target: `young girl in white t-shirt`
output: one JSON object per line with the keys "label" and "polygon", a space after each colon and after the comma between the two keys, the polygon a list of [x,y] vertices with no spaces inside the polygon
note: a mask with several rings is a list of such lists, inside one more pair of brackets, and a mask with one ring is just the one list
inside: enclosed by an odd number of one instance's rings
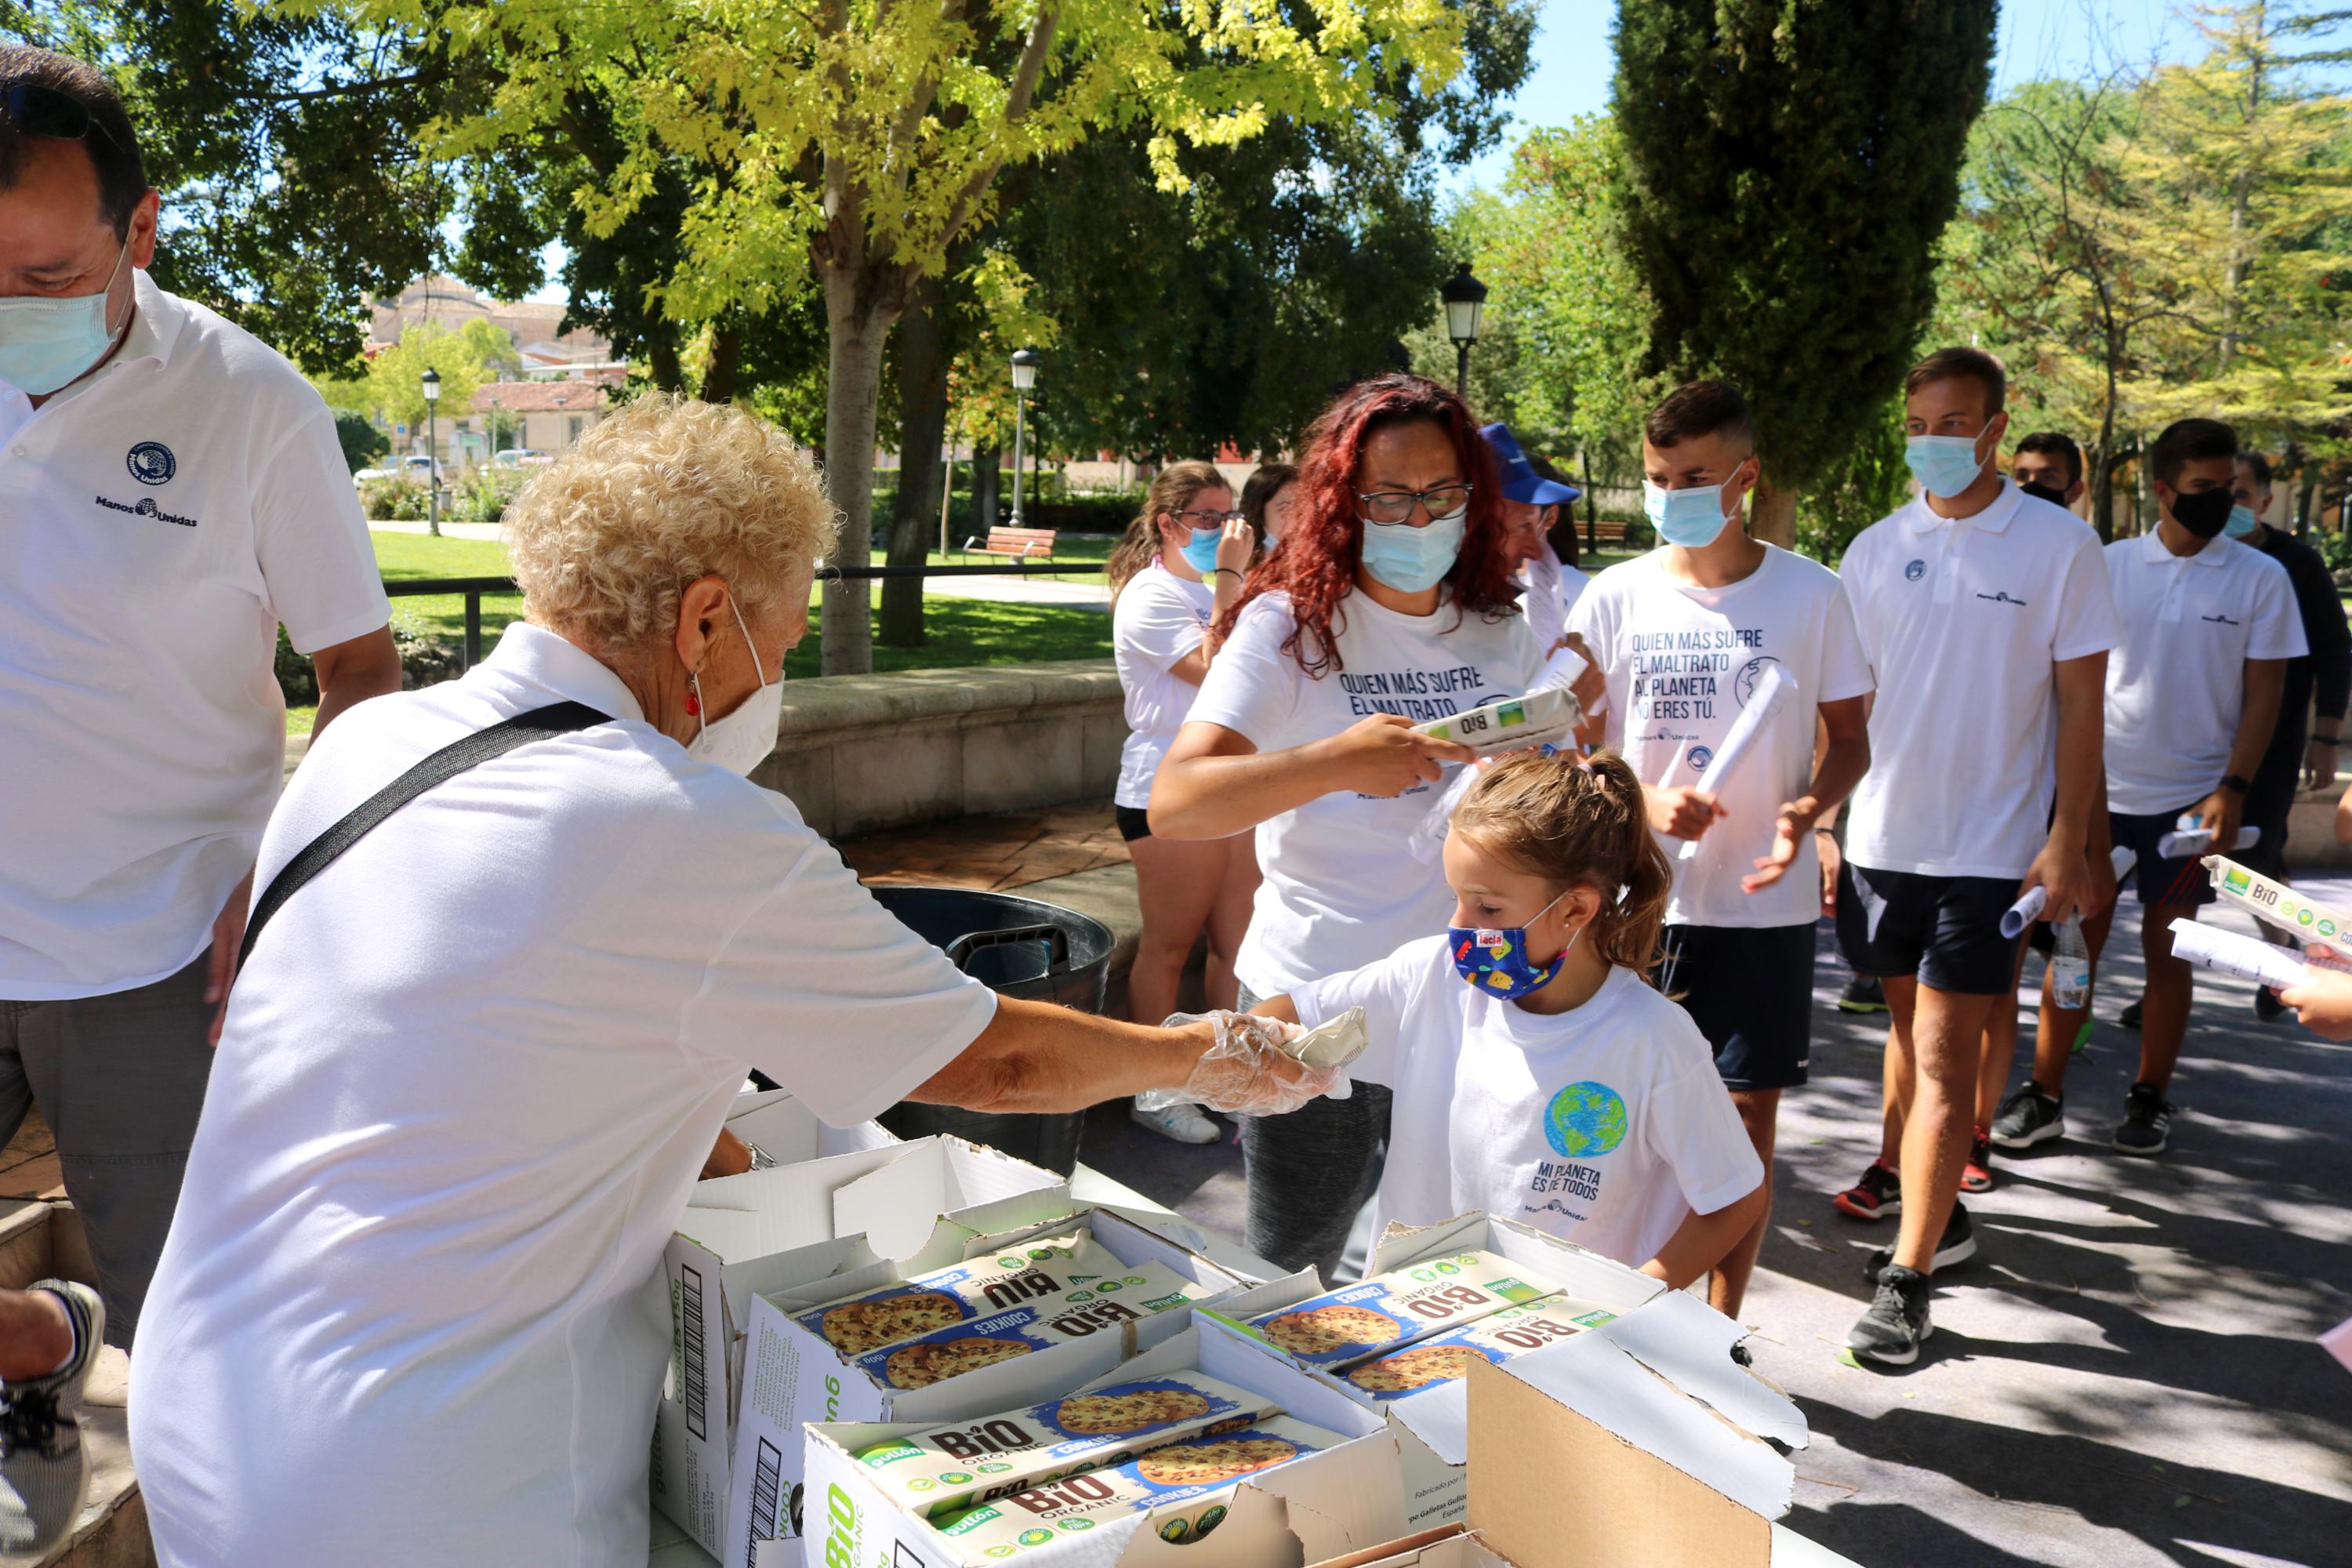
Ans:
{"label": "young girl in white t-shirt", "polygon": [[[1152,1024],[1175,1012],[1181,973],[1198,940],[1207,937],[1207,1000],[1213,1008],[1235,1005],[1234,961],[1249,921],[1259,870],[1249,835],[1194,841],[1152,836],[1146,813],[1159,764],[1184,721],[1216,652],[1215,620],[1234,603],[1257,550],[1257,532],[1234,506],[1234,493],[1220,469],[1198,460],[1172,463],[1154,477],[1142,507],[1107,564],[1113,596],[1113,647],[1129,726],[1115,796],[1115,815],[1136,871],[1142,930],[1128,982],[1133,1019]],[[1223,1136],[1222,1128],[1194,1106],[1180,1103],[1160,1111],[1132,1110],[1134,1120],[1177,1142],[1207,1144]]]}
{"label": "young girl in white t-shirt", "polygon": [[1763,1173],[1705,1039],[1685,1012],[1643,980],[1657,948],[1673,872],[1649,830],[1640,783],[1620,756],[1523,752],[1494,763],[1454,812],[1443,858],[1456,905],[1450,931],[1413,940],[1373,965],[1318,980],[1256,1010],[1312,1026],[1359,1005],[1366,1009],[1372,1046],[1350,1074],[1393,1089],[1390,1151],[1376,1202],[1376,1222],[1423,1226],[1474,1209],[1536,1226],[1682,1287],[1712,1269],[1763,1211]]}

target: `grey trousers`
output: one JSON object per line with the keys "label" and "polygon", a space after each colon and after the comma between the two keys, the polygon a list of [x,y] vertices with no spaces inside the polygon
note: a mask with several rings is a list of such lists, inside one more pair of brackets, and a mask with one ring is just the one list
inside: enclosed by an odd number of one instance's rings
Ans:
{"label": "grey trousers", "polygon": [[[1243,1118],[1241,1138],[1246,1171],[1246,1244],[1254,1252],[1286,1269],[1317,1267],[1327,1283],[1334,1280],[1356,1216],[1379,1184],[1392,1095],[1387,1087],[1359,1082],[1347,1100],[1317,1100],[1283,1116]],[[1244,1012],[1263,999],[1243,988],[1238,1004]]]}
{"label": "grey trousers", "polygon": [[185,970],[146,986],[106,995],[49,1002],[0,1001],[0,1143],[14,1136],[30,1106],[37,1103],[54,1135],[67,1190],[87,1231],[107,1312],[106,1339],[128,1349],[173,1217],[214,1054],[205,1038],[215,1008],[204,1003],[206,960],[202,956]]}

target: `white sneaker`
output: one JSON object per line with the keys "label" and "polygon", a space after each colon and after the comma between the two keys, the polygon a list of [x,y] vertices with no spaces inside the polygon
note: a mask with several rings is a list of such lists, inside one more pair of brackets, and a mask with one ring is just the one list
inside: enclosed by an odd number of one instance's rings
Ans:
{"label": "white sneaker", "polygon": [[1179,1103],[1160,1110],[1146,1110],[1131,1105],[1130,1119],[1171,1141],[1188,1144],[1203,1145],[1220,1142],[1223,1135],[1223,1127],[1192,1104]]}
{"label": "white sneaker", "polygon": [[68,1363],[56,1373],[0,1388],[0,1555],[12,1562],[42,1557],[69,1532],[79,1512],[88,1470],[78,1418],[83,1387],[101,1347],[105,1310],[95,1292],[79,1284],[51,1279],[35,1285],[58,1296],[73,1322],[76,1344]]}

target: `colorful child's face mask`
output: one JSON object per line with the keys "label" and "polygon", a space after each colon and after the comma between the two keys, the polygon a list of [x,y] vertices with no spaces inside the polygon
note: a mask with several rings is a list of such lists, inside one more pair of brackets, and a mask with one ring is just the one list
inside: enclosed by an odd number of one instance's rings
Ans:
{"label": "colorful child's face mask", "polygon": [[[1579,927],[1558,955],[1538,967],[1528,957],[1527,928],[1483,929],[1449,927],[1449,939],[1455,966],[1463,980],[1485,993],[1504,999],[1517,999],[1541,988],[1557,976],[1583,929]],[[1538,919],[1567,896],[1565,891],[1536,914]]]}

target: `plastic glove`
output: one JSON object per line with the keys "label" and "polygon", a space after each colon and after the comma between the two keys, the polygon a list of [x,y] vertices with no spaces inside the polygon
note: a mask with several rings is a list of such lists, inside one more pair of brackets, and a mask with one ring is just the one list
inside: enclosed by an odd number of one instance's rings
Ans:
{"label": "plastic glove", "polygon": [[1244,1115],[1274,1115],[1290,1111],[1318,1097],[1347,1099],[1352,1087],[1344,1068],[1310,1068],[1285,1051],[1285,1044],[1305,1033],[1298,1026],[1271,1018],[1221,1010],[1208,1015],[1174,1015],[1162,1026],[1174,1027],[1208,1019],[1215,1025],[1215,1043],[1199,1058],[1182,1089],[1150,1090],[1134,1097],[1138,1108],[1150,1112],[1180,1103],[1197,1103],[1213,1110]]}

